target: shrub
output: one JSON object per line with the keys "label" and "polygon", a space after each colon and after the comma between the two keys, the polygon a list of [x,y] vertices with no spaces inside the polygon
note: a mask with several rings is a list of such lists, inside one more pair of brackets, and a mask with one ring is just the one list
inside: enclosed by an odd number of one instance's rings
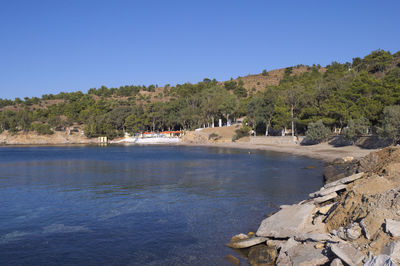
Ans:
{"label": "shrub", "polygon": [[47,124],[33,124],[32,126],[33,128],[38,134],[43,135],[50,135],[54,133],[51,129],[49,125]]}
{"label": "shrub", "polygon": [[398,106],[391,106],[385,107],[385,108],[383,112],[384,116],[382,126],[383,127],[378,129],[378,133],[379,137],[392,141],[393,144],[398,143],[400,140],[400,106],[396,105]]}
{"label": "shrub", "polygon": [[310,123],[308,126],[308,130],[306,131],[306,135],[307,139],[308,139],[315,143],[319,143],[324,141],[328,139],[331,133],[330,129],[325,126],[322,121],[323,120],[320,120],[314,123]]}
{"label": "shrub", "polygon": [[240,128],[235,131],[236,133],[232,138],[232,140],[233,142],[239,139],[244,137],[249,136],[250,128],[251,127],[245,126],[244,126]]}
{"label": "shrub", "polygon": [[370,124],[368,119],[362,117],[359,119],[354,119],[356,120],[351,119],[348,123],[347,127],[343,129],[342,135],[344,139],[344,140],[353,142],[359,137],[365,134],[366,134],[368,128]]}
{"label": "shrub", "polygon": [[269,74],[265,68],[262,72],[263,77],[264,76],[268,76]]}
{"label": "shrub", "polygon": [[208,138],[210,140],[217,140],[221,137],[219,135],[215,133],[211,133]]}

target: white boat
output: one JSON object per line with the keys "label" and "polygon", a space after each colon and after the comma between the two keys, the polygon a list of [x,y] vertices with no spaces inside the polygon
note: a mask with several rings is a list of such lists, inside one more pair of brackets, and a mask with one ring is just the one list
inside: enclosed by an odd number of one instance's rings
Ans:
{"label": "white boat", "polygon": [[176,143],[180,142],[180,138],[178,137],[148,137],[144,138],[132,137],[128,137],[120,140],[110,142],[113,143],[121,143],[140,144],[165,144]]}

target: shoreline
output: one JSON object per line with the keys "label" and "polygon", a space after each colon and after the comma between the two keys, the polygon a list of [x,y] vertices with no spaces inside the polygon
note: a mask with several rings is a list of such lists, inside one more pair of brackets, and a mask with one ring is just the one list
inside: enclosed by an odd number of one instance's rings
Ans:
{"label": "shoreline", "polygon": [[258,150],[276,152],[284,153],[298,156],[302,156],[321,160],[326,162],[330,162],[338,158],[349,157],[353,157],[354,159],[358,159],[374,151],[381,150],[379,149],[364,149],[354,145],[348,146],[339,147],[335,147],[327,143],[323,143],[315,145],[305,146],[297,144],[253,144],[246,142],[217,143],[187,143],[183,142],[176,145],[188,146],[211,147],[232,148],[254,150]]}
{"label": "shoreline", "polygon": [[364,149],[354,145],[339,147],[335,147],[327,143],[316,144],[316,145],[305,146],[297,144],[254,144],[247,142],[226,142],[206,143],[184,142],[161,144],[151,144],[111,143],[107,144],[97,143],[91,141],[84,143],[81,142],[77,143],[32,143],[21,144],[23,143],[14,144],[0,143],[0,147],[50,147],[73,146],[91,146],[122,145],[132,146],[130,145],[151,146],[157,145],[166,146],[208,147],[212,147],[229,148],[247,150],[256,150],[276,152],[289,154],[297,156],[302,156],[310,158],[317,159],[327,162],[330,162],[337,158],[350,157],[357,159],[363,157],[371,152],[376,151],[381,149]]}

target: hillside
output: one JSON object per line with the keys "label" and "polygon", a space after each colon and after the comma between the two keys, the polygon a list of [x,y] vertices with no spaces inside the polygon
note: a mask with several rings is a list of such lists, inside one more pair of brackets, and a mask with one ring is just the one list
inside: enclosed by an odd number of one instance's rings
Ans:
{"label": "hillside", "polygon": [[[232,79],[238,83],[240,79],[243,81],[243,87],[249,92],[255,92],[264,90],[267,86],[278,86],[283,78],[286,68],[280,68],[282,69],[277,69],[265,72],[266,74],[261,73],[257,74],[249,75]],[[291,76],[300,75],[306,72],[311,72],[311,68],[307,66],[299,65],[300,66],[291,67],[292,71]],[[326,70],[326,68],[322,67],[318,69],[320,73],[324,73]]]}
{"label": "hillside", "polygon": [[[5,130],[11,134],[34,131],[40,134],[50,134],[55,131],[64,131],[73,126],[83,129],[87,138],[106,136],[112,138],[123,136],[124,132],[132,133],[150,130],[188,130],[211,125],[221,119],[225,123],[229,120],[235,121],[239,117],[246,117],[246,124],[258,134],[265,134],[266,129],[270,134],[278,134],[293,123],[297,134],[304,134],[309,124],[320,120],[328,128],[338,131],[351,125],[361,125],[371,133],[378,133],[379,128],[387,127],[385,134],[392,137],[397,134],[390,131],[385,117],[400,104],[400,52],[393,54],[383,50],[376,50],[362,58],[354,58],[352,63],[333,63],[324,67],[300,65],[237,78],[222,82],[209,78],[195,84],[184,83],[173,86],[166,85],[162,87],[155,85],[146,86],[128,85],[117,88],[102,87],[89,89],[87,93],[77,92],[44,95],[40,98],[29,98],[10,100],[0,99],[0,133]],[[356,130],[354,134],[362,134]]]}

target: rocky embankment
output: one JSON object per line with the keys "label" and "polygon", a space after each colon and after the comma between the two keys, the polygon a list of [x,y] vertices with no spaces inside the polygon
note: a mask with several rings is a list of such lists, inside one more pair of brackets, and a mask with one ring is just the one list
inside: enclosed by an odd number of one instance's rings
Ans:
{"label": "rocky embankment", "polygon": [[[400,265],[400,147],[389,147],[382,150],[374,152],[358,160],[352,160],[348,158],[334,161],[325,171],[326,185],[319,190],[310,194],[308,199],[293,205],[281,206],[279,211],[264,219],[255,234],[241,234],[234,236],[228,246],[246,255],[250,265],[391,265]],[[230,256],[231,261],[239,261]]]}
{"label": "rocky embankment", "polygon": [[20,132],[13,134],[5,131],[0,134],[0,145],[54,145],[77,144],[89,144],[98,142],[97,138],[88,138],[84,136],[82,132],[69,133],[66,131],[57,131],[50,135],[41,135],[34,132]]}

